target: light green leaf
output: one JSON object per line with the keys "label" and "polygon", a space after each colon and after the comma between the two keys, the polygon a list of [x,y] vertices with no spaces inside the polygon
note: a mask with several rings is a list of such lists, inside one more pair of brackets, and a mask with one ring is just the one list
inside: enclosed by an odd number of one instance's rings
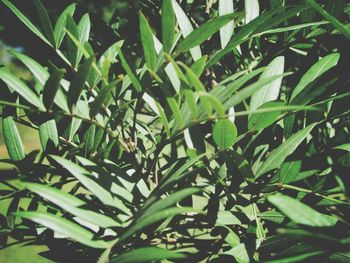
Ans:
{"label": "light green leaf", "polygon": [[261,166],[257,172],[256,177],[258,177],[272,170],[280,167],[288,156],[294,152],[299,145],[309,134],[312,130],[312,129],[318,124],[314,123],[301,130],[289,138],[282,144],[277,148],[271,152],[269,156]]}
{"label": "light green leaf", "polygon": [[122,66],[126,72],[126,73],[128,76],[136,91],[139,92],[142,90],[142,87],[136,75],[133,70],[132,70],[119,46],[116,46],[118,53]]}
{"label": "light green leaf", "polygon": [[337,65],[340,55],[339,53],[335,53],[326,56],[321,59],[312,66],[303,76],[298,84],[293,91],[290,99],[291,103],[305,87],[312,82],[331,68]]}
{"label": "light green leaf", "polygon": [[76,4],[74,3],[72,4],[71,4],[61,13],[56,22],[54,29],[54,34],[56,42],[56,49],[58,49],[61,45],[65,35],[66,31],[65,32],[67,17],[67,15],[72,16],[73,16],[74,12],[75,12]]}
{"label": "light green leaf", "polygon": [[229,14],[227,15],[221,16],[214,18],[208,22],[198,28],[189,34],[178,46],[178,52],[184,52],[200,44],[206,40],[219,30],[221,28],[227,24],[231,21],[232,21],[235,16],[234,14]]}
{"label": "light green leaf", "polygon": [[[193,30],[193,27],[189,19],[184,12],[181,7],[177,2],[176,0],[172,0],[172,2],[175,14],[183,37],[185,38],[189,35],[190,35]],[[201,58],[202,56],[200,46],[196,46],[190,49],[190,51],[191,55],[195,61]]]}
{"label": "light green leaf", "polygon": [[141,13],[140,14],[140,29],[141,41],[144,53],[145,58],[147,65],[151,70],[155,70],[157,62],[157,56],[156,51],[154,45],[153,37],[153,33],[147,20],[145,16]]}
{"label": "light green leaf", "polygon": [[235,125],[228,119],[221,119],[223,120],[218,120],[215,124],[213,130],[213,138],[215,142],[222,150],[230,148],[236,141],[237,135],[237,129]]}
{"label": "light green leaf", "polygon": [[57,128],[55,119],[51,119],[43,123],[39,126],[39,133],[41,145],[43,150],[46,150],[48,146],[51,147],[57,147],[59,143],[59,140]]}
{"label": "light green leaf", "polygon": [[350,152],[350,144],[342,144],[344,145],[340,145],[333,148],[333,149],[337,150],[341,150],[348,151]]}
{"label": "light green leaf", "polygon": [[2,130],[6,147],[11,160],[15,161],[19,161],[25,159],[25,155],[23,146],[22,141],[17,128],[13,119],[13,117],[9,116],[11,117],[6,117],[2,119]]}
{"label": "light green leaf", "polygon": [[35,106],[42,111],[46,110],[44,105],[37,95],[28,87],[27,88],[26,84],[16,77],[11,74],[10,72],[3,68],[1,68],[0,71],[0,79],[2,79],[9,87],[10,88],[14,90],[26,100],[26,101]]}
{"label": "light green leaf", "polygon": [[269,195],[266,199],[275,206],[295,223],[309,226],[314,227],[327,227],[334,226],[337,221],[337,219],[327,215],[322,214],[308,206],[296,199],[292,198],[288,196],[278,193],[273,195]]}
{"label": "light green leaf", "polygon": [[94,234],[82,227],[70,221],[59,216],[47,213],[41,212],[17,212],[13,215],[23,218],[28,219],[44,226],[56,232],[64,235],[70,238],[79,242],[80,243],[90,247],[101,249],[107,248],[109,245],[108,243],[102,240],[94,240]]}
{"label": "light green leaf", "polygon": [[112,258],[110,261],[112,263],[136,263],[147,262],[160,261],[174,259],[182,259],[187,257],[184,254],[175,252],[168,250],[160,248],[154,247],[146,247],[142,248],[139,248]]}
{"label": "light green leaf", "polygon": [[[221,47],[223,48],[227,45],[231,38],[234,32],[234,21],[232,20],[220,29],[220,35]],[[234,9],[233,0],[219,0],[219,15],[221,16],[233,13],[234,11]]]}
{"label": "light green leaf", "polygon": [[41,25],[46,37],[52,45],[52,46],[56,46],[55,41],[55,39],[53,29],[51,22],[51,21],[45,8],[41,2],[40,0],[32,0],[36,9]]}
{"label": "light green leaf", "polygon": [[61,157],[57,156],[49,156],[71,173],[74,177],[78,179],[82,185],[83,185],[97,197],[101,202],[105,204],[116,208],[120,210],[129,215],[131,215],[130,211],[125,205],[122,201],[117,198],[112,196],[110,192],[105,189],[96,182],[90,172],[76,164]]}
{"label": "light green leaf", "polygon": [[[85,42],[87,42],[89,38],[91,25],[90,18],[88,14],[85,14],[81,19],[77,27],[78,33],[78,39],[81,46],[84,46]],[[83,55],[83,54],[82,50],[78,47],[76,58],[75,65],[78,65]]]}
{"label": "light green leaf", "polygon": [[13,55],[23,63],[34,76],[35,79],[39,82],[42,87],[44,86],[49,77],[49,74],[46,68],[45,68],[37,62],[28,56],[24,54],[18,52],[14,50],[12,50],[9,52]]}
{"label": "light green leaf", "polygon": [[[278,118],[282,112],[282,110],[278,110],[276,111],[265,113],[256,113],[251,115],[248,121],[248,129],[251,130],[258,130],[263,129],[269,126],[275,122]],[[283,108],[284,102],[279,102],[271,101],[264,104],[260,107],[257,109],[264,109],[268,108],[279,107]]]}
{"label": "light green leaf", "polygon": [[168,96],[167,101],[172,112],[178,127],[183,127],[184,125],[183,119],[178,105],[174,97],[169,97]]}
{"label": "light green leaf", "polygon": [[175,37],[175,15],[174,10],[172,4],[172,0],[165,0],[163,1],[162,10],[162,33],[163,51],[169,54],[173,46]]}
{"label": "light green leaf", "polygon": [[[250,103],[250,109],[255,110],[265,103],[270,101],[274,101],[278,98],[281,86],[282,81],[282,77],[280,77],[262,87],[252,95]],[[275,58],[267,67],[258,80],[261,81],[276,76],[283,74],[284,70],[284,57],[280,56]]]}
{"label": "light green leaf", "polygon": [[2,0],[3,3],[20,19],[29,29],[46,43],[51,46],[52,46],[49,40],[45,38],[45,37],[35,25],[19,10],[8,0]]}
{"label": "light green leaf", "polygon": [[102,214],[92,211],[80,208],[82,206],[86,205],[86,202],[68,193],[62,191],[58,189],[45,185],[33,183],[23,183],[24,187],[40,196],[45,199],[60,207],[64,210],[81,219],[85,221],[100,227],[105,228],[119,226],[120,224],[108,217]]}

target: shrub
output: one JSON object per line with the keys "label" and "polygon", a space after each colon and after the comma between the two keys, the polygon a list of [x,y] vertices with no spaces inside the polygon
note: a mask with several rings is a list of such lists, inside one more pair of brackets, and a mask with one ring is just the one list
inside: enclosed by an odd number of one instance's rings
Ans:
{"label": "shrub", "polygon": [[[2,246],[6,250],[14,244],[45,246],[42,256],[59,262],[145,262],[167,260],[179,262],[253,262],[257,261],[294,262],[321,259],[328,261],[347,261],[349,257],[349,152],[348,69],[349,53],[344,47],[349,45],[349,5],[342,1],[324,1],[322,5],[310,0],[295,4],[290,1],[272,1],[259,5],[259,1],[197,1],[180,4],[175,0],[155,1],[137,1],[132,9],[138,21],[129,20],[130,32],[118,20],[117,10],[108,23],[116,41],[101,53],[104,32],[93,32],[94,24],[88,13],[78,16],[79,5],[71,4],[54,21],[40,0],[33,0],[37,18],[26,15],[9,0],[1,0],[24,25],[56,53],[53,59],[39,63],[36,59],[14,50],[10,53],[32,73],[32,79],[23,80],[7,67],[0,68],[3,134],[10,160],[2,160],[15,166],[16,177],[2,180]],[[26,152],[16,123],[28,126],[38,131],[41,147],[40,151]]]}

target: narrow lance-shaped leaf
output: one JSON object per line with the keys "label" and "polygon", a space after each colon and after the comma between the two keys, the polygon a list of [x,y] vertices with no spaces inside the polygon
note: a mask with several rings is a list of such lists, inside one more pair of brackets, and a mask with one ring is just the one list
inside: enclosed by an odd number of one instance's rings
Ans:
{"label": "narrow lance-shaped leaf", "polygon": [[186,258],[185,254],[179,253],[164,249],[156,247],[145,247],[143,248],[138,248],[129,252],[124,253],[116,257],[111,258],[110,263],[135,263],[161,261],[166,260],[177,259],[181,259]]}
{"label": "narrow lance-shaped leaf", "polygon": [[[87,42],[89,38],[91,25],[90,20],[90,18],[88,14],[85,14],[81,19],[77,27],[78,31],[78,39],[81,46],[84,46],[85,42]],[[75,65],[78,65],[83,55],[83,51],[78,48],[78,50],[77,52]]]}
{"label": "narrow lance-shaped leaf", "polygon": [[102,214],[92,211],[81,208],[79,208],[87,204],[86,202],[70,194],[58,189],[45,185],[33,183],[24,183],[23,185],[29,190],[35,193],[56,205],[75,216],[85,221],[103,228],[111,227],[115,226],[119,226],[119,223],[108,217]]}
{"label": "narrow lance-shaped leaf", "polygon": [[58,233],[62,234],[87,246],[101,249],[106,248],[110,245],[108,243],[102,240],[94,240],[94,234],[82,227],[68,220],[61,217],[62,216],[54,215],[49,213],[41,212],[35,212],[29,211],[31,212],[17,212],[13,214],[22,218],[28,219],[44,226]]}
{"label": "narrow lance-shaped leaf", "polygon": [[39,134],[41,145],[44,151],[45,150],[49,148],[47,147],[57,147],[59,143],[59,139],[58,134],[57,127],[55,119],[51,119],[43,123],[39,126]]}
{"label": "narrow lance-shaped leaf", "polygon": [[23,146],[22,141],[15,123],[12,116],[9,117],[6,117],[2,119],[2,130],[6,147],[11,160],[15,161],[19,161],[25,159],[25,155]]}
{"label": "narrow lance-shaped leaf", "polygon": [[268,196],[268,201],[270,202],[285,214],[289,218],[296,223],[313,227],[327,227],[334,226],[337,221],[337,219],[327,215],[322,214],[308,206],[296,199],[292,198],[288,196],[279,193],[272,195]]}
{"label": "narrow lance-shaped leaf", "polygon": [[65,31],[67,19],[67,16],[73,16],[74,12],[75,12],[76,4],[74,3],[72,4],[71,4],[61,13],[56,22],[54,29],[54,33],[56,44],[56,49],[58,49],[61,45],[65,35],[66,31]]}
{"label": "narrow lance-shaped leaf", "polygon": [[184,52],[200,44],[210,37],[215,33],[222,27],[231,21],[232,21],[235,16],[234,14],[229,14],[227,15],[221,16],[214,18],[208,22],[198,28],[189,34],[178,46],[178,52]]}
{"label": "narrow lance-shaped leaf", "polygon": [[174,42],[175,34],[175,17],[174,10],[172,4],[172,0],[165,0],[163,1],[162,10],[162,35],[163,47],[163,51],[169,54],[171,50]]}
{"label": "narrow lance-shaped leaf", "polygon": [[[78,47],[70,37],[66,37],[67,47],[67,57],[69,61],[74,68],[76,68],[77,64],[76,64],[78,53]],[[79,40],[79,36],[78,27],[72,16],[71,16],[67,14],[66,17],[66,29],[64,29],[73,35],[75,39]]]}
{"label": "narrow lance-shaped leaf", "polygon": [[[182,35],[185,39],[193,30],[193,27],[189,19],[184,12],[181,7],[177,2],[176,0],[172,0],[172,2],[177,21],[181,30]],[[202,56],[200,46],[196,46],[190,49],[190,51],[191,55],[195,61],[201,58]]]}
{"label": "narrow lance-shaped leaf", "polygon": [[49,156],[53,159],[67,170],[76,178],[90,191],[103,203],[110,206],[117,208],[127,214],[131,215],[129,210],[122,201],[112,196],[110,192],[105,189],[92,179],[93,177],[90,172],[76,164],[61,157],[57,156]]}
{"label": "narrow lance-shaped leaf", "polygon": [[38,16],[42,27],[46,37],[52,45],[52,46],[56,46],[55,41],[54,33],[51,21],[45,8],[40,0],[32,0],[37,11]]}
{"label": "narrow lance-shaped leaf", "polygon": [[[263,129],[269,126],[277,120],[277,119],[280,115],[282,111],[283,110],[277,110],[277,111],[262,113],[256,113],[251,115],[248,121],[248,129],[251,130],[256,130]],[[284,103],[282,102],[278,102],[272,101],[264,104],[260,107],[257,109],[264,109],[268,108],[279,107],[283,108]]]}
{"label": "narrow lance-shaped leaf", "polygon": [[69,105],[72,110],[72,106],[76,104],[85,86],[85,82],[86,82],[93,63],[94,61],[94,57],[91,57],[85,61],[84,64],[81,65],[76,73],[74,73],[74,76],[68,90],[68,99]]}
{"label": "narrow lance-shaped leaf", "polygon": [[60,87],[60,83],[64,75],[65,71],[58,68],[53,64],[51,62],[50,66],[51,70],[51,74],[45,85],[43,93],[43,99],[45,107],[49,110],[51,107],[55,99],[57,92]]}
{"label": "narrow lance-shaped leaf", "polygon": [[42,87],[44,86],[49,77],[49,74],[47,70],[41,65],[39,63],[28,56],[19,52],[15,51],[16,50],[12,50],[9,52],[13,55],[23,63],[34,76],[35,79],[39,82]]}
{"label": "narrow lance-shaped leaf", "polygon": [[[267,102],[276,100],[278,98],[281,86],[282,81],[282,77],[281,77],[267,84],[252,95],[250,105],[250,110],[255,110]],[[275,58],[267,67],[260,77],[259,81],[283,74],[284,70],[284,57],[280,56]]]}
{"label": "narrow lance-shaped leaf", "polygon": [[137,92],[140,92],[142,89],[141,85],[133,70],[132,70],[119,46],[116,46],[116,47],[118,51],[118,55],[119,55],[122,66],[126,72],[127,75],[129,76],[130,80]]}
{"label": "narrow lance-shaped leaf", "polygon": [[247,24],[251,21],[255,19],[255,18],[259,16],[260,8],[258,0],[245,0],[245,23]]}
{"label": "narrow lance-shaped leaf", "polygon": [[43,111],[45,111],[45,107],[44,105],[37,95],[19,79],[3,68],[1,68],[0,71],[0,79],[2,79],[10,88],[14,90],[19,94],[27,101],[31,104],[35,106],[39,109]]}
{"label": "narrow lance-shaped leaf", "polygon": [[[223,48],[227,45],[231,38],[234,32],[234,21],[232,20],[220,29],[220,35],[221,47]],[[234,12],[234,9],[233,0],[219,0],[219,15],[221,16],[229,14]]]}
{"label": "narrow lance-shaped leaf", "polygon": [[12,4],[9,0],[2,0],[2,1],[18,18],[35,34],[46,43],[51,46],[51,45],[50,41],[46,38],[34,24],[19,10],[18,10],[16,6]]}
{"label": "narrow lance-shaped leaf", "polygon": [[112,82],[108,85],[103,87],[99,92],[96,98],[91,104],[90,113],[90,117],[95,117],[98,113],[100,109],[100,108],[106,101],[108,97],[112,90],[116,88],[116,84],[120,81],[118,80]]}
{"label": "narrow lance-shaped leaf", "polygon": [[272,151],[268,158],[266,159],[257,172],[256,177],[258,177],[272,170],[280,167],[283,163],[286,158],[295,151],[295,150],[299,145],[309,134],[316,125],[317,124],[311,124],[290,137],[282,144],[279,147]]}
{"label": "narrow lance-shaped leaf", "polygon": [[327,71],[331,68],[337,65],[340,55],[339,53],[335,53],[326,56],[321,59],[312,66],[303,76],[298,84],[293,91],[290,100],[291,101],[298,96],[299,93],[309,84]]}
{"label": "narrow lance-shaped leaf", "polygon": [[213,138],[215,143],[223,150],[230,148],[236,141],[237,135],[237,129],[233,122],[231,120],[227,119],[221,119],[223,120],[218,120],[215,124],[213,130]]}
{"label": "narrow lance-shaped leaf", "polygon": [[121,242],[130,237],[139,231],[140,231],[148,226],[170,217],[172,217],[179,214],[190,212],[194,212],[193,208],[184,207],[182,208],[171,208],[156,212],[149,215],[143,218],[143,220],[132,225],[120,236],[119,241],[120,242]]}
{"label": "narrow lance-shaped leaf", "polygon": [[153,33],[147,20],[145,16],[141,13],[140,14],[140,29],[141,41],[145,57],[146,62],[149,69],[154,70],[156,66],[157,62],[157,56],[156,51],[154,45],[153,37]]}

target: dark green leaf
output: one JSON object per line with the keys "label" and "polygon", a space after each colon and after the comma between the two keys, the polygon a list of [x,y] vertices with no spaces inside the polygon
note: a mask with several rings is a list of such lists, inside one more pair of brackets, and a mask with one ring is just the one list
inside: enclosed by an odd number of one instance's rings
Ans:
{"label": "dark green leaf", "polygon": [[157,62],[157,56],[156,51],[154,45],[153,37],[153,33],[147,20],[145,16],[141,13],[140,14],[140,27],[141,41],[147,65],[151,70],[155,70]]}
{"label": "dark green leaf", "polygon": [[162,33],[163,51],[167,53],[170,53],[174,43],[175,33],[175,17],[174,10],[172,4],[172,0],[165,0],[163,1],[162,10]]}
{"label": "dark green leaf", "polygon": [[54,34],[53,29],[51,22],[51,21],[45,8],[41,2],[40,0],[32,0],[37,11],[38,16],[42,27],[46,37],[52,45],[52,46],[56,46]]}

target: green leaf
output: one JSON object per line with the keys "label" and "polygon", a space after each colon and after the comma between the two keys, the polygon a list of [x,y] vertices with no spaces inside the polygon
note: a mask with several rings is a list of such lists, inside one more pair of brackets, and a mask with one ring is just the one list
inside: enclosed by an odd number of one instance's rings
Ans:
{"label": "green leaf", "polygon": [[[270,101],[274,101],[278,98],[281,86],[282,80],[282,76],[270,82],[261,88],[252,95],[250,103],[250,109],[255,110],[265,103]],[[276,76],[283,74],[284,70],[284,57],[280,56],[275,58],[266,68],[258,80],[261,81]]]}
{"label": "green leaf", "polygon": [[55,65],[51,64],[50,67],[51,68],[50,72],[51,74],[45,85],[43,93],[43,99],[45,107],[49,110],[51,108],[54,101],[57,93],[60,87],[60,83],[63,78],[65,71],[56,67]]}
{"label": "green leaf", "polygon": [[234,14],[229,14],[227,15],[221,16],[214,18],[189,34],[178,46],[177,52],[184,52],[200,44],[210,37],[225,25],[232,21],[235,16]]}
{"label": "green leaf", "polygon": [[140,14],[140,29],[141,41],[144,53],[145,58],[147,65],[151,70],[155,70],[157,62],[157,56],[156,51],[154,46],[153,33],[147,20],[145,16],[141,13]]}
{"label": "green leaf", "polygon": [[70,238],[79,242],[80,243],[90,247],[101,249],[107,248],[109,245],[108,243],[102,240],[94,240],[94,234],[82,227],[70,221],[59,216],[47,213],[41,212],[17,212],[13,215],[23,218],[28,219],[44,226],[56,232],[64,235]]}
{"label": "green leaf", "polygon": [[[231,38],[234,32],[234,21],[232,20],[220,29],[220,37],[221,47],[223,48],[227,45]],[[229,14],[234,13],[234,9],[233,0],[219,0],[219,15],[221,16]]]}
{"label": "green leaf", "polygon": [[90,125],[90,126],[86,132],[84,136],[85,146],[85,151],[84,149],[85,155],[86,156],[88,156],[91,152],[93,148],[94,145],[95,135],[96,126],[94,125]]}
{"label": "green leaf", "polygon": [[57,147],[59,143],[59,140],[57,128],[55,119],[52,119],[45,122],[39,126],[39,133],[41,145],[43,150],[47,150],[47,147]]}
{"label": "green leaf", "polygon": [[23,183],[24,187],[32,192],[36,193],[43,198],[49,201],[75,216],[85,221],[100,227],[105,228],[119,226],[120,224],[105,215],[101,214],[95,212],[80,208],[86,204],[86,202],[70,194],[55,188],[45,185],[33,183]]}
{"label": "green leaf", "polygon": [[313,0],[306,0],[313,8],[327,20],[341,33],[347,38],[350,40],[350,30],[343,25],[340,21],[330,14],[318,4]]}
{"label": "green leaf", "polygon": [[235,125],[228,119],[221,119],[223,120],[218,120],[215,124],[213,130],[213,137],[214,141],[220,148],[224,150],[229,148],[236,142],[237,134],[237,129]]}
{"label": "green leaf", "polygon": [[142,88],[142,87],[136,75],[133,70],[132,70],[119,46],[116,46],[118,53],[122,66],[126,72],[126,73],[130,79],[130,80],[134,87],[137,92],[141,92]]}
{"label": "green leaf", "polygon": [[44,86],[49,77],[49,73],[48,73],[46,68],[45,68],[37,62],[31,58],[24,54],[18,52],[14,50],[12,50],[9,52],[13,55],[23,63],[34,76],[35,79],[39,82],[42,87]]}
{"label": "green leaf", "polygon": [[[84,46],[85,42],[87,42],[89,38],[91,25],[90,20],[90,18],[88,14],[85,14],[81,19],[77,27],[78,33],[78,39],[81,46]],[[81,59],[83,55],[83,54],[82,50],[78,47],[75,64],[73,65],[79,65]]]}
{"label": "green leaf", "polygon": [[225,109],[228,109],[237,105],[254,94],[255,93],[260,89],[268,84],[285,76],[290,75],[289,73],[285,73],[285,74],[275,76],[260,80],[250,85],[239,91],[230,98],[224,103],[225,107]]}
{"label": "green leaf", "polygon": [[76,4],[74,3],[72,4],[71,4],[61,13],[56,22],[54,29],[54,33],[56,44],[56,49],[58,49],[61,45],[63,40],[66,33],[65,29],[66,27],[67,17],[68,15],[72,17],[74,13],[76,8]]}
{"label": "green leaf", "polygon": [[278,10],[270,10],[259,16],[255,19],[250,22],[245,26],[236,34],[234,34],[230,41],[225,48],[219,51],[212,57],[211,57],[206,66],[208,68],[212,66],[218,62],[227,54],[237,47],[237,46],[250,38],[248,37],[266,21],[270,19],[277,11]]}
{"label": "green leaf", "polygon": [[182,128],[183,126],[184,128],[184,124],[181,112],[180,111],[179,106],[176,101],[175,98],[171,97],[169,97],[168,96],[167,101],[172,112],[178,127]]}
{"label": "green leaf", "polygon": [[172,4],[172,0],[165,0],[163,1],[162,10],[162,33],[163,51],[167,53],[170,53],[174,43],[175,35],[175,15],[174,10]]}
{"label": "green leaf", "polygon": [[157,200],[156,202],[151,205],[145,210],[143,210],[141,216],[137,221],[141,221],[144,217],[153,213],[161,211],[164,209],[176,204],[185,198],[196,193],[200,191],[200,189],[198,188],[191,187],[189,188],[183,189],[171,194],[168,196],[162,199]]}
{"label": "green leaf", "polygon": [[79,68],[77,72],[75,73],[74,74],[71,84],[70,84],[67,97],[68,97],[68,103],[71,109],[75,105],[76,105],[84,88],[91,69],[94,61],[94,57],[91,57],[85,61]]}
{"label": "green leaf", "polygon": [[292,198],[288,196],[278,193],[267,197],[268,201],[278,208],[278,209],[294,222],[296,223],[313,227],[327,227],[334,226],[337,221],[337,219],[327,215],[322,214],[308,206],[296,199]]}
{"label": "green leaf", "polygon": [[277,148],[271,152],[268,158],[266,159],[257,172],[256,177],[258,177],[272,170],[280,167],[288,156],[294,152],[299,145],[309,134],[312,130],[317,124],[318,123],[314,123],[301,130],[289,138],[282,144]]}
{"label": "green leaf", "polygon": [[253,20],[257,17],[259,16],[260,8],[258,0],[245,0],[245,23],[247,24]]}
{"label": "green leaf", "polygon": [[349,144],[345,144],[334,147],[333,149],[338,150],[342,150],[350,152],[350,142]]}
{"label": "green leaf", "polygon": [[26,100],[26,101],[35,106],[42,111],[46,110],[44,105],[37,95],[19,79],[3,68],[1,68],[0,71],[0,79],[2,79],[8,86],[14,90]]}
{"label": "green leaf", "polygon": [[[278,118],[282,112],[282,109],[277,111],[266,113],[256,113],[251,115],[248,121],[248,129],[251,130],[258,130],[263,129],[269,126],[275,122]],[[263,109],[277,107],[283,107],[284,103],[282,102],[277,102],[271,101],[264,104],[260,107],[257,109]]]}
{"label": "green leaf", "polygon": [[335,53],[326,56],[321,59],[312,66],[303,76],[298,84],[293,91],[290,99],[291,103],[300,93],[307,85],[311,83],[320,76],[333,67],[337,65],[340,55],[339,53]]}
{"label": "green leaf", "polygon": [[174,259],[182,259],[187,257],[184,254],[175,252],[168,250],[160,248],[154,247],[146,247],[142,248],[139,248],[122,254],[116,257],[114,257],[109,261],[112,263],[136,263],[147,262],[160,261]]}
{"label": "green leaf", "polygon": [[6,147],[11,160],[15,161],[19,161],[25,159],[25,155],[23,146],[22,141],[15,123],[12,116],[9,117],[6,117],[2,119],[2,130]]}
{"label": "green leaf", "polygon": [[109,96],[109,95],[114,88],[115,90],[117,83],[120,81],[118,80],[112,82],[108,85],[103,87],[99,92],[95,100],[91,103],[90,112],[90,116],[91,118],[95,117],[98,113],[100,109],[101,106],[105,103]]}
{"label": "green leaf", "polygon": [[172,217],[179,214],[191,212],[195,212],[193,208],[183,207],[181,208],[169,208],[149,215],[144,217],[143,220],[132,225],[120,236],[119,241],[120,242],[124,241],[125,239],[129,238],[136,233],[147,227],[160,221],[164,219]]}
{"label": "green leaf", "polygon": [[51,22],[51,21],[45,8],[41,2],[40,0],[32,0],[37,11],[38,16],[44,33],[46,37],[52,45],[52,46],[56,46],[55,41],[55,39],[53,29]]}
{"label": "green leaf", "polygon": [[[78,55],[78,48],[76,44],[74,42],[71,37],[67,37],[66,39],[67,45],[67,57],[71,64],[75,69],[78,65],[76,63]],[[67,14],[66,17],[66,31],[72,35],[75,39],[79,40],[79,36],[78,27],[71,15]]]}
{"label": "green leaf", "polygon": [[129,210],[122,201],[117,198],[112,196],[111,193],[98,184],[93,178],[92,174],[90,172],[76,164],[61,157],[57,156],[53,156],[49,156],[65,168],[67,170],[76,178],[80,181],[80,183],[86,187],[90,191],[103,203],[110,206],[114,207],[120,210],[129,215],[131,215]]}
{"label": "green leaf", "polygon": [[[175,14],[177,20],[183,37],[185,38],[190,35],[193,30],[193,27],[189,19],[184,12],[181,7],[177,2],[176,0],[172,0],[172,2]],[[191,56],[192,56],[195,61],[201,58],[202,56],[201,50],[199,45],[190,49]]]}
{"label": "green leaf", "polygon": [[50,41],[45,38],[45,37],[40,31],[28,18],[9,1],[7,0],[2,0],[3,3],[20,19],[29,29],[46,43],[51,46],[51,45]]}

